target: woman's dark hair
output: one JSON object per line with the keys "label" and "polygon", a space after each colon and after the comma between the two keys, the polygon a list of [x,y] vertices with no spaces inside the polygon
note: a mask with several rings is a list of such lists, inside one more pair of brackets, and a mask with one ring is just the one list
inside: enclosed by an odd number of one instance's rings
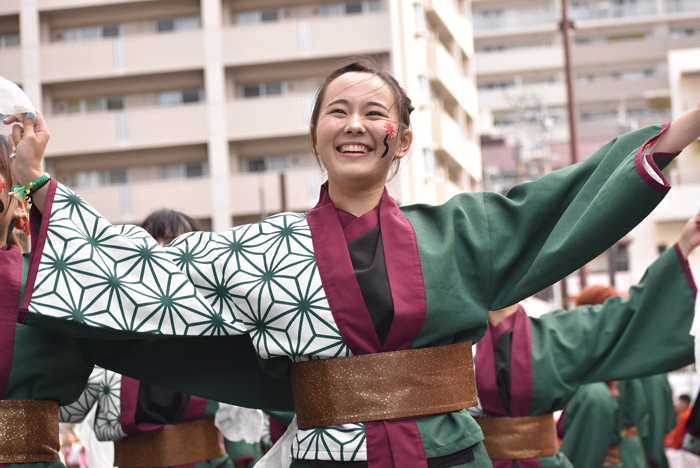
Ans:
{"label": "woman's dark hair", "polygon": [[180,212],[167,209],[161,209],[148,216],[140,226],[145,230],[153,237],[158,240],[159,239],[167,240],[168,243],[178,236],[188,232],[197,231],[202,231],[201,227],[198,221]]}
{"label": "woman's dark hair", "polygon": [[[10,150],[9,142],[4,136],[0,135],[0,172],[5,182],[7,191],[9,192],[12,186],[15,185],[14,175],[11,169]],[[7,245],[16,245],[22,252],[23,250],[22,245],[16,235],[13,228],[13,223],[11,220],[7,227],[7,234],[6,241]],[[10,213],[10,206],[2,206],[2,216],[0,217],[0,221],[3,222],[8,213],[12,218],[12,213]],[[5,204],[0,201],[0,204],[4,205]]]}
{"label": "woman's dark hair", "polygon": [[[320,108],[325,96],[327,89],[332,82],[339,77],[347,73],[355,72],[368,73],[378,77],[391,89],[394,97],[394,105],[398,111],[401,127],[400,131],[406,130],[410,128],[410,115],[414,109],[411,100],[395,78],[389,73],[381,69],[378,63],[374,60],[368,57],[361,56],[349,59],[346,63],[341,66],[325,77],[316,95],[311,117],[310,127],[312,138],[312,144],[317,161],[321,166],[321,161],[315,150],[315,128],[317,127],[321,109]],[[389,179],[393,178],[396,174],[398,170],[400,161],[395,159],[393,169]]]}

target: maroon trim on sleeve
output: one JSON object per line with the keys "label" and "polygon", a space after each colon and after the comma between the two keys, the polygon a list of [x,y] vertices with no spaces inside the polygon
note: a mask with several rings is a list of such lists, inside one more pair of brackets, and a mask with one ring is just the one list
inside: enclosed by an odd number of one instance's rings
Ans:
{"label": "maroon trim on sleeve", "polygon": [[[9,379],[12,363],[17,319],[18,315],[17,306],[19,302],[21,290],[23,257],[18,246],[5,246],[0,249],[0,256],[2,267],[0,271],[0,387],[0,400],[4,399]],[[11,225],[8,229],[12,229]]]}
{"label": "maroon trim on sleeve", "polygon": [[698,290],[688,262],[684,257],[682,253],[678,244],[675,244],[674,247],[679,259],[685,274],[692,292],[696,296],[698,292]]}
{"label": "maroon trim on sleeve", "polygon": [[646,160],[654,172],[659,176],[663,183],[660,183],[651,176],[644,165],[644,159],[643,152],[657,142],[670,125],[670,123],[665,123],[659,133],[649,139],[636,150],[634,161],[635,167],[642,178],[648,185],[659,193],[666,194],[671,188],[670,184],[657,165],[654,158],[658,157],[671,158],[675,158],[679,153],[664,153],[660,152],[654,153],[650,153],[646,158]]}
{"label": "maroon trim on sleeve", "polygon": [[50,180],[43,214],[41,217],[41,225],[39,226],[36,220],[39,213],[36,207],[32,206],[30,216],[31,234],[31,250],[30,265],[23,300],[16,320],[20,323],[25,323],[27,311],[33,294],[37,275],[43,252],[47,238],[52,208],[58,184],[54,178]]}
{"label": "maroon trim on sleeve", "polygon": [[209,401],[210,400],[194,396],[190,396],[190,400],[188,405],[181,417],[178,419],[177,423],[181,423],[193,421],[201,419],[204,415],[206,411]]}
{"label": "maroon trim on sleeve", "polygon": [[120,423],[123,431],[128,435],[134,435],[141,431],[146,431],[155,430],[163,427],[163,425],[150,423],[142,423],[137,426],[135,420],[136,411],[138,403],[138,398],[140,382],[126,376],[122,376],[120,392]]}
{"label": "maroon trim on sleeve", "polygon": [[498,335],[502,334],[509,326],[512,316],[501,321],[497,327],[493,327],[490,323],[484,336],[477,344],[475,363],[475,375],[478,395],[482,408],[487,414],[507,417],[508,413],[501,400],[498,392],[495,365],[494,346]]}
{"label": "maroon trim on sleeve", "polygon": [[529,416],[533,390],[532,347],[532,338],[530,317],[527,314],[521,304],[514,316],[514,322],[511,349],[511,382],[510,395],[511,393],[510,415],[518,417]]}
{"label": "maroon trim on sleeve", "polygon": [[245,461],[252,460],[256,457],[253,455],[243,455],[232,460],[232,462],[235,466],[236,463],[238,463]]}

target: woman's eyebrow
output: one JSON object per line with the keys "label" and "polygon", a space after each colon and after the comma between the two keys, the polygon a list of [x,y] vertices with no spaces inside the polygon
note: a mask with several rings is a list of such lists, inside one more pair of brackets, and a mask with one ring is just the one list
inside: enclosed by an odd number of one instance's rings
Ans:
{"label": "woman's eyebrow", "polygon": [[[374,106],[383,108],[386,112],[389,112],[389,109],[383,104],[379,102],[375,101],[371,101],[367,103],[364,105],[369,106]],[[334,105],[341,104],[347,105],[350,103],[345,99],[336,99],[328,104],[327,107],[330,107]]]}

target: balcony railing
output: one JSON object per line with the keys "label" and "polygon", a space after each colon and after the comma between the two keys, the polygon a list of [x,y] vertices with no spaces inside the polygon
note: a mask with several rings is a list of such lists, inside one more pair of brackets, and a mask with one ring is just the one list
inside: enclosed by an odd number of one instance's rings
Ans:
{"label": "balcony railing", "polygon": [[313,94],[292,94],[285,96],[230,100],[227,105],[227,115],[228,137],[232,140],[242,140],[290,136],[307,135],[309,131],[309,125],[313,98]]}
{"label": "balcony railing", "polygon": [[21,47],[13,47],[15,48],[0,49],[0,76],[1,76],[15,83],[22,83],[22,72]]}
{"label": "balcony railing", "polygon": [[[163,208],[176,209],[196,218],[209,218],[213,216],[212,199],[212,186],[209,177],[190,179],[142,181],[121,185],[111,185],[89,188],[79,188],[75,190],[112,223],[139,223],[154,211]],[[242,173],[230,175],[231,216],[249,216],[263,213],[270,214],[282,211],[280,174],[276,172]],[[316,203],[320,183],[319,172],[315,167],[285,170],[286,201],[288,210],[303,212],[312,208]],[[153,197],[152,193],[158,193],[158,197]]]}
{"label": "balcony railing", "polygon": [[174,107],[155,107],[76,115],[61,115],[47,116],[47,124],[52,131],[52,137],[47,150],[47,156],[57,156],[109,151],[131,148],[143,148],[203,143],[207,141],[206,109],[204,104],[192,104]]}
{"label": "balcony railing", "polygon": [[666,0],[664,6],[665,12],[668,13],[696,12],[700,11],[700,2],[696,0]]}
{"label": "balcony railing", "polygon": [[439,41],[431,41],[428,45],[427,63],[433,79],[438,81],[455,100],[468,112],[475,118],[477,113],[476,100],[476,91],[473,82],[466,79],[460,70],[454,58]]}
{"label": "balcony railing", "polygon": [[571,17],[574,21],[581,20],[591,20],[626,17],[630,17],[656,14],[656,5],[654,1],[639,1],[629,0],[618,4],[607,1],[594,1],[587,3],[582,3],[574,4],[571,10]]}
{"label": "balcony railing", "polygon": [[[225,65],[229,66],[299,59],[309,59],[358,54],[380,53],[389,51],[391,47],[390,24],[389,16],[385,13],[327,18],[312,18],[277,22],[258,25],[232,26],[223,30],[224,48],[223,52]],[[353,34],[339,34],[344,31],[351,31]]]}
{"label": "balcony railing", "polygon": [[[479,106],[482,108],[487,108],[494,112],[498,112],[512,110],[515,102],[515,97],[520,93],[532,96],[542,100],[549,107],[557,107],[566,105],[566,90],[564,82],[557,82],[553,83],[548,83],[526,84],[522,86],[522,90],[518,90],[514,87],[506,90],[500,89],[479,91]],[[533,105],[537,102],[533,100]]]}
{"label": "balcony railing", "polygon": [[185,32],[139,35],[85,42],[57,42],[42,44],[40,48],[40,58],[42,81],[51,82],[70,80],[80,80],[113,76],[117,74],[135,74],[184,70],[202,68],[204,64],[204,53],[203,32],[198,30]]}
{"label": "balcony railing", "polygon": [[508,74],[517,73],[523,71],[561,69],[564,64],[564,58],[562,46],[551,46],[525,47],[507,50],[502,52],[485,54],[478,54],[476,57],[476,69],[478,75],[503,74]]}
{"label": "balcony railing", "polygon": [[474,12],[473,17],[475,31],[485,31],[498,29],[515,28],[523,28],[548,24],[553,24],[557,22],[557,17],[554,9],[519,10],[511,9],[509,10],[497,10],[499,13],[487,14],[481,14],[478,12]]}

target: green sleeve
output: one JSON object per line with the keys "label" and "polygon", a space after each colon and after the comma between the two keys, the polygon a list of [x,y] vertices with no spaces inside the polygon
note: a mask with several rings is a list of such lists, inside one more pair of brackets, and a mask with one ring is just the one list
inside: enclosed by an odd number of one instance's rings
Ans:
{"label": "green sleeve", "polygon": [[630,289],[629,298],[617,297],[611,298],[601,305],[579,307],[572,310],[555,311],[530,320],[532,333],[533,387],[532,414],[559,410],[582,383],[631,379],[671,371],[694,362],[693,340],[689,333],[693,317],[695,298],[694,284],[687,274],[685,261],[680,258],[675,249],[669,249],[650,266],[640,283]]}
{"label": "green sleeve", "polygon": [[[668,188],[668,183],[648,182],[651,177],[640,161],[645,157],[663,167],[671,159],[648,154],[640,149],[647,141],[661,134],[662,126],[651,126],[621,136],[607,144],[585,161],[551,173],[531,182],[518,184],[504,196],[493,192],[459,194],[439,207],[415,205],[402,209],[416,229],[426,282],[430,283],[429,275],[436,275],[435,281],[460,281],[476,295],[480,304],[490,310],[506,307],[547,287],[593,259],[622,237],[647,216],[662,199]],[[448,262],[444,256],[431,256],[431,250],[452,254]],[[431,298],[428,291],[428,301],[442,301],[440,297]]]}
{"label": "green sleeve", "polygon": [[609,446],[619,443],[619,431],[617,417],[617,403],[605,384],[601,383],[582,386],[578,391],[565,412],[564,434],[560,448],[560,452],[564,453],[576,468],[602,468]]}

